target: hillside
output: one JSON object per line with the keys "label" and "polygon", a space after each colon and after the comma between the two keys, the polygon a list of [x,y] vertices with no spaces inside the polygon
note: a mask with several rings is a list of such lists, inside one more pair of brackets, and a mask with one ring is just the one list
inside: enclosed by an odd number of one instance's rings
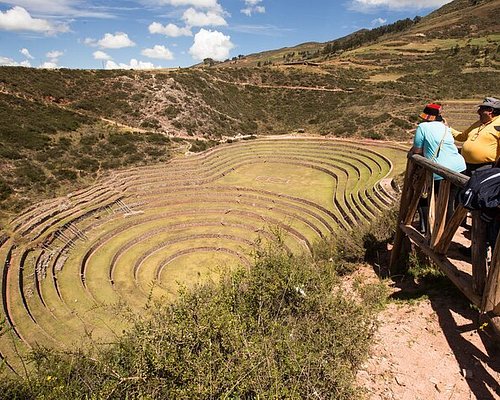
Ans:
{"label": "hillside", "polygon": [[[500,6],[499,0],[455,0],[424,17],[417,16],[413,19],[400,20],[393,23],[369,30],[362,29],[346,36],[324,43],[310,42],[291,47],[238,57],[218,65],[219,67],[293,64],[302,62],[321,63],[333,62],[368,52],[374,49],[368,45],[378,44],[389,54],[394,56],[392,60],[393,64],[398,64],[402,61],[398,57],[412,52],[419,54],[418,47],[423,44],[423,49],[432,52],[449,49],[453,45],[465,46],[470,45],[474,46],[473,39],[479,38],[498,45],[500,26],[497,16]],[[351,52],[356,49],[361,51]]]}
{"label": "hillside", "polygon": [[73,70],[42,70],[14,67],[0,67],[0,113],[3,123],[0,129],[0,212],[16,212],[40,197],[48,197],[88,183],[112,170],[167,160],[175,151],[202,150],[221,141],[233,140],[238,135],[284,134],[298,132],[343,137],[401,140],[409,138],[422,104],[432,100],[443,102],[453,125],[460,130],[475,119],[474,105],[482,96],[500,94],[498,75],[500,57],[498,15],[500,0],[482,1],[456,0],[426,17],[394,24],[388,28],[357,32],[339,41],[362,37],[361,42],[343,51],[325,52],[326,44],[310,42],[291,48],[265,52],[216,65],[174,70],[137,71]]}

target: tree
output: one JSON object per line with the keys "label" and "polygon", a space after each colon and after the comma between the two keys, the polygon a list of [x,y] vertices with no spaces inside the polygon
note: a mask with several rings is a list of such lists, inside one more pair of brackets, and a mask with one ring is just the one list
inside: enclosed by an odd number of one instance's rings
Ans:
{"label": "tree", "polygon": [[215,63],[215,61],[211,58],[205,58],[203,61],[204,65],[213,66]]}

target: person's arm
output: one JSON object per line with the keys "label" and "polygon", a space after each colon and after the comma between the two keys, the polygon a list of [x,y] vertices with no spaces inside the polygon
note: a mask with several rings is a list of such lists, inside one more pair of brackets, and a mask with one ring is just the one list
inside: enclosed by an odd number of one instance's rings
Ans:
{"label": "person's arm", "polygon": [[419,148],[419,147],[412,146],[412,147],[409,152],[411,154],[409,155],[416,154],[423,155],[423,148]]}
{"label": "person's arm", "polygon": [[413,145],[408,154],[410,156],[413,154],[418,154],[423,155],[423,150],[424,136],[422,127],[419,125],[416,130],[416,132],[413,141]]}
{"label": "person's arm", "polygon": [[470,131],[476,127],[477,123],[475,123],[465,130],[461,132],[452,128],[451,127],[451,132],[453,136],[456,141],[465,142],[468,138]]}

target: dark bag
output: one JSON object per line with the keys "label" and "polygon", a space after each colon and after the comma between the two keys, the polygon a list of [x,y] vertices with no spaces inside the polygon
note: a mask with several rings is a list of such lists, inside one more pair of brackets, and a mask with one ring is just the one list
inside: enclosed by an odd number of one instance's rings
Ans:
{"label": "dark bag", "polygon": [[466,209],[475,210],[491,208],[497,208],[500,204],[500,168],[491,168],[484,170],[477,170],[472,176],[464,188],[459,192],[459,200]]}

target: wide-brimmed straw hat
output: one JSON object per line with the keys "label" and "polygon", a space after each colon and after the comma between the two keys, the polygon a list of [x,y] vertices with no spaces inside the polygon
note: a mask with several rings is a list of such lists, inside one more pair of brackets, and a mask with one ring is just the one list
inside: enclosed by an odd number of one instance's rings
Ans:
{"label": "wide-brimmed straw hat", "polygon": [[442,109],[441,105],[433,103],[431,103],[426,105],[423,111],[419,116],[421,118],[426,121],[434,121],[440,114]]}

